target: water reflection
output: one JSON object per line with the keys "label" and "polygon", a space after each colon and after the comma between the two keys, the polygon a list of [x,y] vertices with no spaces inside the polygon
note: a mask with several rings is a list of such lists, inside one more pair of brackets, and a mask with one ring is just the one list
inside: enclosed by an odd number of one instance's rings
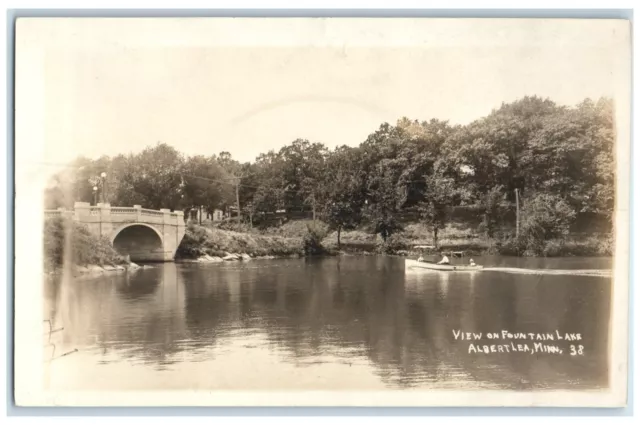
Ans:
{"label": "water reflection", "polygon": [[[516,275],[492,272],[470,273],[448,273],[405,270],[402,260],[379,257],[349,257],[324,259],[259,261],[242,264],[202,265],[165,265],[113,277],[60,285],[73,294],[60,308],[61,288],[48,291],[53,311],[76,312],[65,317],[65,342],[80,347],[90,362],[109,364],[124,362],[151,366],[157,371],[177,370],[188,364],[202,364],[190,371],[202,374],[215,368],[231,370],[244,367],[228,360],[259,352],[271,356],[265,365],[274,375],[290,366],[316,368],[318,384],[341,386],[351,373],[372,373],[382,385],[393,388],[420,387],[489,387],[518,389],[569,388],[595,388],[607,385],[607,333],[609,309],[609,279],[590,277]],[[458,329],[468,332],[499,332],[503,329],[520,332],[581,332],[589,354],[581,357],[520,354],[506,355],[469,355],[467,341],[454,341],[452,331]],[[572,259],[567,267],[586,268]],[[186,387],[195,385],[195,376],[184,381]],[[349,368],[336,374],[335,366]]]}

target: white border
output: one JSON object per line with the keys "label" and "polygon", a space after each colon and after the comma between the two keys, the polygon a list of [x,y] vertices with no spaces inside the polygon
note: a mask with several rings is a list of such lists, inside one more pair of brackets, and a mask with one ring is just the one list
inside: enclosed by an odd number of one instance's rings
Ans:
{"label": "white border", "polygon": [[[624,274],[624,269],[626,269],[626,264],[625,257],[628,257],[628,251],[625,249],[624,242],[629,232],[623,231],[621,233],[620,229],[627,226],[628,220],[628,200],[624,200],[625,197],[618,194],[618,210],[617,221],[618,225],[617,240],[616,270],[615,279],[616,283],[615,287],[614,296],[616,306],[620,306],[619,300],[626,295],[625,281],[627,280]],[[512,399],[510,395],[508,403],[505,400],[505,392],[499,392],[499,401],[493,405],[513,405],[512,400],[518,404],[522,402],[526,405],[536,404],[555,405],[561,406],[567,404],[558,403],[558,394],[548,393],[538,397],[540,393],[536,396],[535,400],[530,398],[522,398],[521,394]],[[614,313],[617,317],[614,321],[617,325],[613,327],[614,346],[614,350],[626,357],[626,312],[626,308],[621,309],[625,312],[625,314],[620,315],[620,308],[613,308]],[[608,403],[613,394],[603,395],[604,394],[590,393],[579,397],[587,404],[579,403],[588,406],[600,406]],[[473,393],[473,400],[467,400],[458,398],[454,404],[447,403],[445,399],[433,404],[424,404],[422,399],[418,405],[436,405],[440,406],[449,405],[486,405],[479,400],[477,394]],[[187,397],[186,404],[181,403],[179,399],[176,403],[175,395],[163,392],[173,400],[173,405],[198,405],[200,398],[193,395],[184,394],[182,391],[180,398]],[[305,395],[298,393],[285,395],[281,393],[284,397],[277,404],[288,405],[297,405],[296,400]],[[628,148],[628,144],[618,144],[618,158],[626,159],[628,161],[630,157]],[[75,401],[87,405],[96,405],[95,398],[93,403],[88,397],[92,397],[92,394],[84,393],[84,395],[76,395]],[[628,176],[619,170],[618,174],[619,182],[624,185],[628,185]],[[207,402],[203,405],[229,405],[228,401],[232,399],[218,399],[216,403]],[[352,405],[356,399],[352,398],[346,399],[345,397],[339,396],[344,405]],[[32,126],[34,118],[37,122],[37,112],[32,111],[29,116]],[[623,375],[624,370],[618,370],[619,373],[613,377],[615,380]],[[385,395],[382,405],[389,405],[389,400]],[[402,405],[411,405],[411,403],[407,403],[405,395],[403,398]],[[33,219],[37,218],[33,213],[30,217],[28,214],[25,218],[29,219]],[[360,405],[372,405],[370,401],[365,403],[356,402]],[[366,393],[366,400],[371,400],[371,393]],[[152,405],[147,402],[140,403],[136,403],[136,405]],[[16,244],[16,256],[21,249]],[[126,405],[130,405],[130,400],[122,400]],[[302,400],[304,405],[313,405],[307,401]],[[447,393],[445,398],[450,399],[452,393]],[[30,90],[37,90],[37,85],[30,87]],[[64,396],[63,399],[56,398],[55,402],[63,402]],[[242,405],[256,405],[255,401]],[[18,121],[16,121],[16,131],[20,128]],[[98,398],[104,399],[105,395],[103,392]],[[622,96],[628,95],[628,85],[625,92]],[[110,5],[117,6],[118,2],[111,2]],[[157,396],[159,394],[155,392],[147,395]],[[622,339],[624,340],[622,346],[617,343]],[[17,290],[16,294],[17,302],[20,297]],[[319,395],[319,393],[307,393],[307,395]],[[429,392],[430,397],[436,395],[434,392]],[[21,228],[16,221],[16,230]],[[623,272],[620,274],[620,266],[623,265]],[[157,405],[167,405],[166,403],[154,404]],[[621,138],[625,136],[624,134],[618,134]],[[17,171],[16,169],[16,181],[18,181]],[[97,405],[104,405],[100,401]],[[624,115],[619,109],[618,113]],[[335,403],[329,403],[332,405],[339,405]],[[613,397],[619,397],[620,393]],[[574,402],[568,405],[576,405]],[[26,209],[21,211],[27,213]],[[396,7],[400,6],[396,2]],[[109,399],[113,396],[109,394]],[[18,274],[18,266],[16,270]],[[20,268],[20,272],[24,269]],[[113,403],[108,404],[113,406]],[[549,404],[545,401],[551,402]],[[274,403],[267,403],[271,405]],[[17,322],[23,323],[18,320]]]}

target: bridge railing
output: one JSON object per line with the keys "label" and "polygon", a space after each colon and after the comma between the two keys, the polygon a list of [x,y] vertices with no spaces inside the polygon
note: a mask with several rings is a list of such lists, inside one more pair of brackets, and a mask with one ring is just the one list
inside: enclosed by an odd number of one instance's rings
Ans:
{"label": "bridge railing", "polygon": [[163,211],[147,209],[140,209],[142,215],[157,216],[163,216],[164,214],[164,212]]}
{"label": "bridge railing", "polygon": [[132,207],[111,207],[111,211],[110,209],[111,214],[119,214],[117,215],[126,214],[136,214],[137,209]]}
{"label": "bridge railing", "polygon": [[74,218],[78,221],[99,221],[103,222],[108,221],[118,222],[125,221],[145,221],[144,217],[150,222],[159,224],[166,223],[184,225],[183,211],[172,211],[165,209],[160,210],[146,209],[138,205],[131,207],[112,207],[108,204],[99,204],[96,206],[91,206],[87,203],[77,202],[73,210],[68,210],[61,208],[54,210],[44,210],[45,219],[56,217],[63,217]]}

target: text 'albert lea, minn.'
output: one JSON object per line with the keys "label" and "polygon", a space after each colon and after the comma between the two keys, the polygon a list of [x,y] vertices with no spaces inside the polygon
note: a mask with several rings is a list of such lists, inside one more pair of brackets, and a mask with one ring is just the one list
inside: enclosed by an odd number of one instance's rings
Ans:
{"label": "text 'albert lea, minn.'", "polygon": [[[512,332],[505,330],[498,332],[465,332],[461,330],[452,330],[454,340],[459,341],[470,341],[468,348],[468,353],[482,354],[499,353],[509,353],[513,352],[534,354],[538,353],[549,354],[557,354],[561,355],[567,353],[573,356],[580,356],[584,355],[584,346],[580,343],[583,339],[581,333],[567,333],[556,330],[550,333],[534,333]],[[573,342],[567,346],[565,345],[567,341]]]}

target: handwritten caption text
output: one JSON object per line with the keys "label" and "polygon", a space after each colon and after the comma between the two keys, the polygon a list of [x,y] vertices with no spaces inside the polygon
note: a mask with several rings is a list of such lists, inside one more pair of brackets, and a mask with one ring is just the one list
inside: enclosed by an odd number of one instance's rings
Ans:
{"label": "handwritten caption text", "polygon": [[451,330],[455,341],[468,341],[468,354],[510,353],[514,352],[536,354],[536,353],[561,355],[566,354],[573,356],[585,356],[585,348],[582,344],[583,338],[580,333],[561,332],[557,330],[549,333],[533,333],[513,332],[505,330],[498,332],[466,332],[459,330]]}

